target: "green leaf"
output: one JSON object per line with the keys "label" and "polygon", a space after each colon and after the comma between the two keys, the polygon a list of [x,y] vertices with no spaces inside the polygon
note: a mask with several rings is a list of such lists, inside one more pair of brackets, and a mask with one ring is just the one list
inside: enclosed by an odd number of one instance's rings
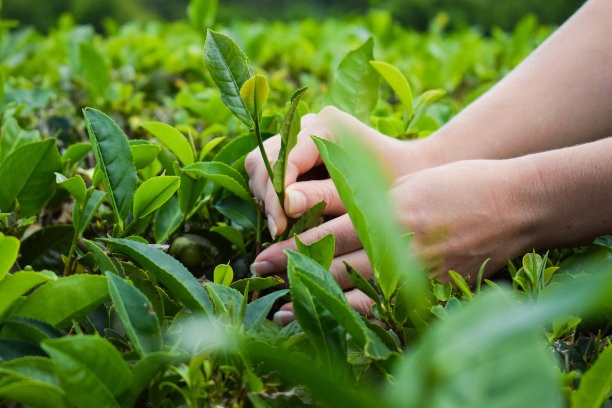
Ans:
{"label": "green leaf", "polygon": [[250,113],[254,120],[258,120],[261,111],[268,97],[269,89],[267,81],[265,77],[261,75],[254,75],[247,80],[241,87],[240,92],[241,97],[249,113]]}
{"label": "green leaf", "polygon": [[82,236],[85,231],[89,225],[95,214],[97,210],[103,201],[106,195],[107,194],[99,190],[93,190],[85,205],[82,216],[80,217],[78,227],[78,236]]}
{"label": "green leaf", "polygon": [[105,277],[94,275],[74,275],[47,282],[36,290],[12,310],[11,316],[33,318],[61,328],[69,326],[73,319],[77,320],[87,315],[109,298],[106,279]]}
{"label": "green leaf", "polygon": [[186,137],[183,134],[173,127],[164,123],[158,122],[147,122],[140,125],[143,128],[152,134],[165,146],[177,156],[184,166],[191,165],[194,161],[194,153],[190,144]]}
{"label": "green leaf", "polygon": [[48,407],[58,408],[69,407],[64,391],[60,388],[59,381],[54,371],[54,367],[50,359],[42,357],[24,357],[0,364],[0,373],[6,376],[0,382],[0,399],[15,401],[28,406],[44,408]]}
{"label": "green leaf", "polygon": [[102,54],[89,42],[81,42],[79,45],[79,72],[84,80],[84,84],[90,91],[90,96],[92,99],[98,97],[104,97],[110,84],[110,71]]}
{"label": "green leaf", "polygon": [[130,141],[130,146],[135,167],[138,170],[145,168],[149,165],[154,161],[161,150],[161,146],[153,143],[141,143],[135,144]]}
{"label": "green leaf", "polygon": [[67,162],[76,163],[83,159],[87,155],[91,149],[91,143],[78,142],[80,143],[75,143],[70,145],[65,151],[61,157],[62,162]]}
{"label": "green leaf", "polygon": [[106,276],[108,280],[109,292],[115,308],[130,340],[140,357],[150,353],[161,351],[162,343],[162,334],[156,314],[151,304],[144,294],[135,287],[116,275],[110,272],[106,272]]}
{"label": "green leaf", "polygon": [[33,130],[27,131],[21,128],[14,117],[5,115],[2,121],[0,144],[0,162],[13,151],[22,145],[40,140],[40,132],[37,130]]}
{"label": "green leaf", "polygon": [[127,217],[131,208],[137,181],[137,175],[127,138],[117,124],[107,115],[93,108],[85,108],[83,111],[97,166],[100,170],[107,195],[115,215],[115,221],[122,232],[124,221]]}
{"label": "green leaf", "polygon": [[321,201],[310,208],[294,223],[289,232],[288,236],[291,236],[295,234],[299,234],[307,230],[315,227],[321,224],[322,219],[323,215],[326,205],[326,201]]}
{"label": "green leaf", "polygon": [[[160,244],[168,238],[181,224],[183,220],[183,215],[180,209],[179,200],[176,196],[172,196],[168,201],[161,206],[155,216],[154,227],[154,235],[156,243]],[[183,186],[182,182],[178,190]]]}
{"label": "green leaf", "polygon": [[73,196],[80,207],[83,207],[87,198],[87,188],[83,179],[80,175],[77,175],[68,179],[60,173],[55,173],[56,177],[56,183],[65,189]]}
{"label": "green leaf", "polygon": [[608,346],[604,351],[600,353],[596,361],[586,372],[581,378],[580,385],[576,393],[572,395],[572,408],[596,408],[602,406],[609,396],[610,389],[612,386],[612,347]]}
{"label": "green leaf", "polygon": [[281,145],[277,159],[273,169],[273,184],[275,191],[284,197],[286,173],[289,153],[297,143],[297,136],[301,128],[301,117],[299,113],[296,115],[298,105],[307,88],[302,88],[294,92],[291,98],[291,104],[285,115],[281,128]]}
{"label": "green leaf", "polygon": [[214,283],[219,284],[226,286],[229,286],[233,279],[233,269],[227,264],[220,264],[215,267],[213,277],[214,275]]}
{"label": "green leaf", "polygon": [[35,319],[18,317],[4,319],[4,326],[2,331],[2,335],[8,338],[14,338],[31,342],[38,345],[43,339],[63,337],[64,333],[53,326],[49,324]]}
{"label": "green leaf", "polygon": [[244,293],[247,283],[249,284],[249,291],[259,291],[267,289],[284,283],[283,279],[277,276],[270,276],[265,278],[259,277],[253,277],[242,279],[232,282],[229,286],[232,288]]}
{"label": "green leaf", "polygon": [[349,279],[355,288],[359,290],[365,294],[377,303],[380,303],[380,299],[378,294],[376,291],[365,278],[348,263],[349,262],[343,261],[346,268],[346,273]]}
{"label": "green leaf", "polygon": [[187,13],[188,19],[192,27],[196,29],[197,31],[202,32],[208,27],[213,25],[218,5],[218,0],[191,0],[187,8]]}
{"label": "green leaf", "polygon": [[295,234],[294,237],[298,252],[312,259],[328,271],[331,266],[335,251],[335,240],[333,234],[329,234],[316,241],[309,245],[305,244]]}
{"label": "green leaf", "polygon": [[371,37],[359,47],[351,51],[344,57],[340,63],[330,86],[329,95],[331,103],[340,109],[354,116],[363,122],[369,123],[369,119],[370,113],[376,105],[380,83],[380,77],[370,64],[369,62],[374,59],[373,55],[374,39]]}
{"label": "green leaf", "polygon": [[49,280],[47,277],[37,272],[25,271],[21,271],[10,275],[0,282],[0,318],[3,317],[6,312],[13,304],[16,300],[36,286]]}
{"label": "green leaf", "polygon": [[472,300],[473,296],[468,284],[462,276],[456,272],[452,270],[448,270],[449,275],[455,284],[461,291],[466,297],[467,299]]}
{"label": "green leaf", "polygon": [[206,291],[193,275],[178,261],[171,256],[161,251],[146,244],[126,239],[101,239],[111,244],[110,248],[113,252],[122,254],[128,256],[142,266],[146,271],[154,276],[171,291],[172,291],[178,300],[194,311],[210,312],[212,309],[212,305]]}
{"label": "green leaf", "polygon": [[390,86],[402,103],[409,118],[412,113],[413,103],[413,96],[411,88],[404,75],[395,67],[387,62],[379,61],[369,61],[370,65],[381,75]]}
{"label": "green leaf", "polygon": [[231,166],[240,158],[252,151],[253,149],[258,148],[257,139],[254,133],[249,133],[233,139],[220,149],[218,153],[213,157],[213,161],[217,161],[222,162]]}
{"label": "green leaf", "polygon": [[179,187],[181,179],[177,176],[157,176],[149,179],[142,183],[135,192],[133,204],[133,215],[135,219],[142,218],[156,210],[168,200],[176,191]]}
{"label": "green leaf", "polygon": [[236,44],[231,38],[223,34],[208,29],[204,49],[204,62],[213,80],[221,92],[221,99],[234,115],[248,127],[253,128],[254,122],[240,95],[240,90],[244,84],[253,74],[252,69],[245,54]]}
{"label": "green leaf", "polygon": [[193,212],[200,201],[202,194],[204,191],[207,183],[207,179],[194,179],[181,169],[175,161],[175,174],[180,175],[180,185],[178,191],[178,199],[180,210],[185,217],[187,217]]}
{"label": "green leaf", "polygon": [[231,243],[240,251],[246,254],[246,249],[243,236],[241,232],[235,228],[222,223],[218,223],[218,225],[210,228],[210,231],[216,233],[220,235],[226,239]]}
{"label": "green leaf", "polygon": [[225,197],[215,202],[214,208],[230,220],[231,220],[233,224],[237,225],[250,231],[254,231],[256,229],[257,219],[256,209],[249,205],[243,200],[237,197]]}
{"label": "green leaf", "polygon": [[103,274],[106,272],[111,272],[119,276],[119,272],[116,266],[108,256],[104,252],[102,248],[96,243],[92,241],[84,239],[84,241],[87,246],[91,251],[91,254],[100,273]]}
{"label": "green leaf", "polygon": [[205,287],[207,292],[215,305],[215,311],[217,315],[221,316],[229,313],[229,311],[233,311],[233,315],[237,315],[242,304],[243,296],[240,292],[225,285],[219,284],[212,282],[208,282]]}
{"label": "green leaf", "polygon": [[19,251],[20,243],[19,239],[11,236],[6,236],[0,232],[0,282],[6,276],[15,262],[17,258]]}
{"label": "green leaf", "polygon": [[102,406],[107,407],[119,407],[115,397],[131,387],[133,376],[118,350],[106,340],[97,336],[76,335],[57,339],[44,340],[42,347],[50,356],[56,368],[56,372],[69,400],[74,404],[81,407]]}
{"label": "green leaf", "polygon": [[329,129],[339,136],[342,147],[335,143],[313,137],[328,171],[331,176],[371,263],[375,280],[386,299],[389,299],[394,291],[401,276],[410,285],[402,285],[413,306],[426,302],[427,281],[421,265],[406,253],[407,237],[400,231],[398,223],[389,215],[393,213],[390,201],[386,198],[389,185],[389,181],[383,174],[380,166],[366,149],[347,134],[347,128]]}
{"label": "green leaf", "polygon": [[0,361],[8,361],[28,356],[45,356],[44,352],[36,343],[19,339],[10,338],[8,339],[0,339]]}
{"label": "green leaf", "polygon": [[198,162],[183,169],[189,175],[196,178],[203,177],[215,183],[233,193],[253,206],[256,206],[248,189],[247,184],[242,175],[236,170],[224,163],[218,162]]}
{"label": "green leaf", "polygon": [[297,275],[301,284],[315,297],[317,301],[325,307],[346,330],[352,337],[355,342],[361,346],[369,357],[375,359],[384,359],[389,355],[390,351],[378,336],[368,328],[359,315],[349,305],[342,290],[332,276],[320,265],[313,260],[299,253],[289,250],[285,250],[289,260],[287,268],[293,275]]}
{"label": "green leaf", "polygon": [[245,331],[254,330],[254,331],[258,330],[261,325],[270,311],[275,302],[290,291],[286,289],[276,291],[260,298],[247,305],[246,312],[243,321]]}
{"label": "green leaf", "polygon": [[6,157],[0,166],[0,180],[2,180],[2,188],[0,188],[0,209],[4,211],[11,209],[16,198],[20,206],[20,217],[27,217],[36,215],[42,210],[55,191],[55,172],[60,171],[61,163],[59,153],[57,149],[55,139],[47,139],[42,141],[25,144],[16,149]]}
{"label": "green leaf", "polygon": [[206,143],[206,144],[201,150],[198,157],[199,157],[199,161],[204,161],[207,155],[212,151],[221,143],[225,141],[226,137],[225,136],[222,136],[214,138],[213,139]]}

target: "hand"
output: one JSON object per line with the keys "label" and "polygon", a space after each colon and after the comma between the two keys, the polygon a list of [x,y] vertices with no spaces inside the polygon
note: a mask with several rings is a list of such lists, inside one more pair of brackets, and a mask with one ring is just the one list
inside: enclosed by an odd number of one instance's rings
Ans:
{"label": "hand", "polygon": [[[319,153],[310,135],[314,135],[329,140],[335,141],[336,137],[331,130],[336,128],[349,129],[354,137],[361,139],[387,166],[393,178],[419,168],[427,167],[424,154],[416,152],[425,141],[405,142],[386,136],[367,126],[348,114],[330,106],[322,110],[317,114],[308,114],[303,117],[297,144],[290,153],[287,167],[286,184],[286,193],[284,207],[288,216],[296,218],[302,215],[308,208],[321,201],[325,201],[327,205],[325,211],[325,215],[339,215],[346,212],[331,179],[298,181],[299,177],[322,163]],[[276,237],[286,229],[286,218],[263,162],[259,149],[255,149],[246,158],[245,167],[250,178],[249,185],[256,198],[263,203],[272,237]],[[275,162],[280,146],[280,136],[276,135],[264,142],[264,147],[270,160]]]}
{"label": "hand", "polygon": [[[533,246],[532,227],[536,220],[528,200],[521,194],[525,173],[519,159],[500,161],[479,160],[458,162],[420,171],[398,178],[390,192],[399,221],[406,232],[415,232],[411,245],[426,266],[430,275],[444,281],[448,281],[448,270],[452,269],[474,280],[481,265],[487,258],[491,258],[486,272],[492,272],[503,266],[507,259],[515,257]],[[342,215],[300,235],[300,239],[306,243],[311,243],[329,233],[334,233],[336,241],[336,252],[330,271],[343,289],[350,288],[351,284],[346,275],[342,261],[347,261],[368,279],[372,274],[371,267],[355,231],[347,215]],[[279,273],[286,268],[286,257],[282,251],[288,248],[296,250],[293,239],[270,246],[256,258],[253,268],[257,274]],[[349,304],[362,315],[370,315],[371,301],[361,292],[353,290],[346,293]],[[285,323],[293,319],[291,303],[283,306],[276,317],[278,322]]]}

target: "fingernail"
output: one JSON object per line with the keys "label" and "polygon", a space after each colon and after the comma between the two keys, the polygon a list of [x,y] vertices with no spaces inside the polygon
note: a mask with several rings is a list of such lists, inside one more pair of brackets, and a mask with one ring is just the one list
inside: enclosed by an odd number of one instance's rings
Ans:
{"label": "fingernail", "polygon": [[267,216],[268,226],[269,230],[272,237],[273,238],[275,238],[277,234],[277,227],[271,215],[269,215]]}
{"label": "fingernail", "polygon": [[287,212],[294,216],[299,216],[303,214],[307,209],[307,203],[306,198],[303,192],[295,190],[289,189],[286,190],[287,198]]}
{"label": "fingernail", "polygon": [[265,261],[261,261],[263,262],[256,262],[250,265],[250,271],[253,276],[258,276],[265,275],[271,273],[274,269],[272,263]]}
{"label": "fingernail", "polygon": [[286,325],[295,319],[294,313],[291,311],[289,311],[280,310],[275,313],[273,317],[273,321],[278,324],[284,326]]}

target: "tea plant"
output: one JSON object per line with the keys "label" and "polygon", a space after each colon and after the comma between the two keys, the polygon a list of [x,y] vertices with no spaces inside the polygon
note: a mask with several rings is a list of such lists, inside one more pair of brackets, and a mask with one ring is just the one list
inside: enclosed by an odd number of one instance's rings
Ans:
{"label": "tea plant", "polygon": [[[189,10],[190,23],[131,23],[121,28],[107,22],[108,37],[103,38],[64,15],[47,37],[27,28],[12,30],[0,23],[2,133],[0,145],[0,402],[36,407],[225,406],[410,406],[551,406],[596,407],[610,398],[610,348],[608,315],[612,290],[609,237],[601,237],[594,246],[544,254],[530,253],[508,265],[510,285],[481,279],[484,264],[472,289],[461,276],[451,273],[455,284],[428,281],[421,265],[405,252],[409,240],[385,214],[392,214],[386,194],[389,184],[370,154],[339,127],[337,142],[314,139],[373,267],[373,279],[367,280],[347,264],[349,281],[373,300],[372,315],[384,325],[376,325],[350,308],[343,291],[328,272],[335,249],[331,234],[307,246],[296,238],[298,251],[288,251],[287,277],[250,277],[247,266],[268,240],[259,208],[249,191],[243,159],[251,150],[259,148],[281,205],[284,201],[287,158],[296,141],[301,115],[331,102],[390,136],[402,138],[426,137],[527,54],[524,37],[540,42],[550,30],[527,19],[511,35],[498,31],[489,39],[472,30],[445,34],[442,18],[434,21],[426,34],[400,28],[387,13],[373,12],[357,20],[271,24],[237,22],[222,28],[243,45],[244,52],[229,36],[209,29],[204,46],[204,71],[200,35],[214,20],[215,1],[192,1]],[[282,240],[321,221],[322,204],[318,204],[299,220],[291,220]],[[268,319],[281,303],[292,301],[296,320],[283,328]],[[275,133],[281,134],[282,148],[277,158],[266,157],[262,141]]]}

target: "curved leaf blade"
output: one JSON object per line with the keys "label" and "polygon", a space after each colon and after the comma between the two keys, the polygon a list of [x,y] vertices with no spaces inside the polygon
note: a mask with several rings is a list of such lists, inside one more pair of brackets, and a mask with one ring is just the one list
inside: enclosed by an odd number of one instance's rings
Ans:
{"label": "curved leaf blade", "polygon": [[55,139],[48,139],[38,142],[33,142],[23,145],[16,149],[6,157],[0,166],[0,180],[2,180],[2,188],[0,188],[0,209],[4,211],[9,210],[17,199],[20,206],[20,216],[25,217],[37,215],[44,207],[55,191],[55,172],[60,171],[61,162]]}
{"label": "curved leaf blade", "polygon": [[33,318],[53,325],[59,328],[63,328],[69,325],[73,319],[78,319],[84,317],[109,298],[106,277],[82,274],[65,277],[46,283],[31,294],[11,312],[11,316]]}
{"label": "curved leaf blade", "polygon": [[5,236],[0,233],[0,282],[5,277],[15,262],[19,251],[20,243],[19,239],[15,237],[9,236]]}
{"label": "curved leaf blade", "polygon": [[252,69],[245,54],[229,36],[208,29],[204,49],[204,62],[213,80],[218,87],[221,93],[221,99],[237,118],[250,128],[254,127],[254,122],[252,117],[244,103],[241,97],[240,90],[244,84],[253,74]]}
{"label": "curved leaf blade", "polygon": [[218,162],[198,162],[183,169],[189,175],[196,178],[203,177],[215,183],[233,193],[255,207],[254,201],[250,193],[246,182],[243,177],[238,171],[224,163]]}
{"label": "curved leaf blade", "polygon": [[1,318],[14,302],[21,296],[36,286],[49,280],[47,277],[37,272],[27,271],[20,271],[9,276],[0,282],[0,316]]}
{"label": "curved leaf blade", "polygon": [[140,125],[143,128],[152,134],[165,146],[176,155],[181,162],[186,166],[192,164],[194,161],[194,153],[188,140],[183,134],[173,127],[164,123],[158,122],[148,122]]}
{"label": "curved leaf blade", "polygon": [[107,115],[95,109],[87,107],[83,111],[97,165],[101,172],[106,192],[114,212],[117,224],[122,231],[124,221],[127,217],[131,208],[137,181],[137,176],[129,144],[127,138],[117,124]]}
{"label": "curved leaf blade", "polygon": [[106,272],[106,276],[108,280],[109,290],[110,296],[114,304],[115,308],[126,331],[137,352],[142,356],[155,352],[161,351],[162,343],[162,334],[157,317],[152,305],[144,294],[121,278],[111,272]]}
{"label": "curved leaf blade", "polygon": [[181,263],[171,256],[157,249],[146,244],[126,239],[110,239],[100,239],[111,244],[110,249],[114,252],[128,256],[139,264],[146,270],[151,273],[171,291],[174,293],[178,300],[194,311],[202,311],[207,313],[212,311],[212,304],[205,290],[197,280]]}
{"label": "curved leaf blade", "polygon": [[180,185],[180,178],[177,176],[160,176],[151,178],[140,185],[136,191],[134,196],[133,207],[133,214],[134,218],[138,219],[150,214],[164,204],[176,191]]}
{"label": "curved leaf blade", "polygon": [[384,78],[403,104],[408,117],[412,114],[413,106],[413,94],[410,85],[405,77],[395,66],[383,61],[369,61],[370,65]]}

